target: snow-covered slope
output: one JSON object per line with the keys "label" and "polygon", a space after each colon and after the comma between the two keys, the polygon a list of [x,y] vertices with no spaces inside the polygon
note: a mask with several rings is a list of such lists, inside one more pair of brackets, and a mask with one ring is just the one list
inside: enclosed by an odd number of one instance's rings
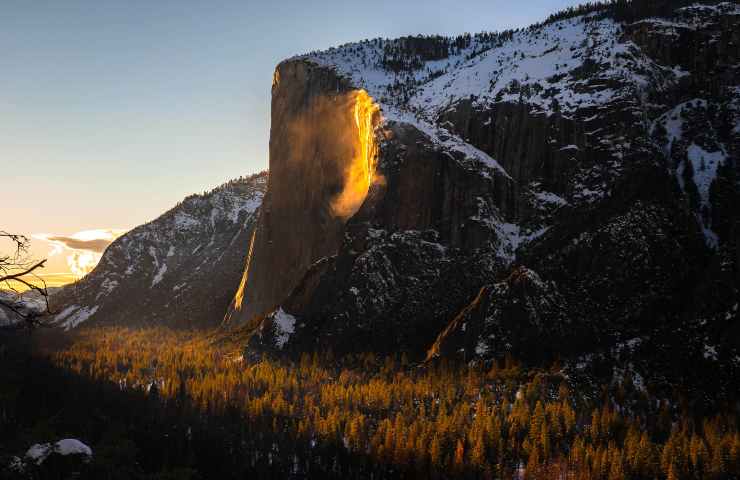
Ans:
{"label": "snow-covered slope", "polygon": [[[462,45],[456,46],[456,39],[441,37],[419,37],[418,43],[437,41],[443,45],[433,59],[426,58],[421,48],[414,52],[414,37],[366,40],[300,56],[293,59],[305,59],[336,70],[359,88],[364,88],[384,109],[389,118],[399,111],[410,111],[433,123],[441,111],[457,101],[473,98],[476,107],[502,101],[525,101],[547,114],[560,113],[569,114],[589,106],[601,106],[615,100],[642,96],[656,87],[656,80],[671,80],[691,75],[679,65],[662,65],[625,34],[625,29],[643,25],[677,39],[680,30],[695,31],[708,28],[740,14],[740,6],[733,2],[723,2],[717,5],[697,5],[676,9],[671,18],[647,18],[631,24],[624,24],[597,12],[514,31],[478,34],[467,38]],[[410,67],[399,70],[391,67],[388,57],[404,54]],[[593,74],[586,78],[583,69],[590,69]],[[554,110],[553,103],[560,105]],[[512,91],[513,86],[521,92]]]}
{"label": "snow-covered slope", "polygon": [[75,284],[66,287],[54,298],[55,315],[52,322],[68,330],[90,321],[131,325],[162,324],[190,327],[217,326],[238,283],[253,225],[267,185],[267,173],[262,174],[232,181],[205,194],[191,196],[155,220],[132,230],[118,239],[107,248],[99,264],[91,273]]}
{"label": "snow-covered slope", "polygon": [[[659,67],[632,42],[622,37],[622,27],[612,19],[596,19],[592,16],[582,16],[516,32],[502,38],[475,36],[467,47],[455,51],[444,59],[423,62],[418,69],[400,74],[384,69],[382,62],[384,50],[404,40],[374,40],[347,45],[302,57],[324,65],[331,66],[352,79],[354,84],[365,89],[380,102],[390,119],[400,112],[408,111],[418,115],[421,120],[434,123],[439,113],[452,103],[473,97],[476,106],[482,106],[495,102],[524,100],[548,115],[557,112],[568,114],[583,108],[597,106],[638,94],[660,74],[675,76],[681,72]],[[592,85],[579,71],[592,65],[600,67],[599,78],[605,85]],[[398,89],[406,89],[407,97],[394,94]]]}
{"label": "snow-covered slope", "polygon": [[[12,305],[15,309],[23,315],[35,314],[40,315],[46,311],[46,303],[43,297],[37,291],[29,291],[18,293],[7,290],[0,290],[0,299],[6,304]],[[17,313],[0,305],[0,327],[14,325],[22,321],[22,318],[17,315]],[[47,290],[50,295],[56,293],[59,289],[50,287]]]}

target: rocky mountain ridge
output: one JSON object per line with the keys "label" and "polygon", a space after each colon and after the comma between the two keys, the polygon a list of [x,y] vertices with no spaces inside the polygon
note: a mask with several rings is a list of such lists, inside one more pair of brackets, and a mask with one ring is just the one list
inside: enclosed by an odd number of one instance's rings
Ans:
{"label": "rocky mountain ridge", "polygon": [[229,182],[207,193],[189,196],[176,206],[153,221],[134,229],[120,237],[109,246],[95,269],[76,283],[65,287],[52,297],[52,308],[56,313],[50,322],[65,329],[93,324],[152,325],[191,328],[217,327],[237,286],[258,212],[267,184],[267,172]]}

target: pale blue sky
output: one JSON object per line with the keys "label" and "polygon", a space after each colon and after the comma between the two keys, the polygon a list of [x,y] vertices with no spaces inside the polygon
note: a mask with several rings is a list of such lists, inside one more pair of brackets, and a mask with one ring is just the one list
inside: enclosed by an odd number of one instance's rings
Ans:
{"label": "pale blue sky", "polygon": [[[52,0],[48,1],[2,0],[0,4],[0,160],[3,166],[4,192],[0,229],[29,233],[71,234],[80,230],[103,228],[130,228],[154,218],[188,194],[214,187],[231,178],[267,168],[270,89],[273,68],[283,57],[366,38],[435,33],[452,34],[525,26],[577,1],[556,0],[396,1],[282,1]],[[51,270],[63,269],[64,261],[52,259]],[[37,243],[33,251],[43,255],[48,247]]]}

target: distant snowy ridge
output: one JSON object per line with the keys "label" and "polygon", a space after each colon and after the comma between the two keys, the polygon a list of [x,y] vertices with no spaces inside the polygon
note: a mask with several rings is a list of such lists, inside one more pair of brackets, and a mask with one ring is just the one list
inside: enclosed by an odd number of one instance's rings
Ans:
{"label": "distant snowy ridge", "polygon": [[57,326],[69,330],[94,320],[117,323],[165,322],[172,323],[185,322],[189,325],[207,322],[218,323],[224,312],[218,310],[220,302],[226,302],[238,280],[231,279],[231,275],[238,275],[245,254],[244,250],[267,186],[267,173],[232,181],[203,194],[190,196],[156,219],[126,233],[109,246],[95,270],[80,281],[64,289],[57,304],[57,313],[52,320]]}

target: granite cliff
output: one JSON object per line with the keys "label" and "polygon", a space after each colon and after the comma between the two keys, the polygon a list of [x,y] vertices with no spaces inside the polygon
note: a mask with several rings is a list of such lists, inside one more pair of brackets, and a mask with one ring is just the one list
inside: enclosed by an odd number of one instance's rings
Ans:
{"label": "granite cliff", "polygon": [[[269,186],[241,289],[227,317],[227,326],[246,325],[254,332],[251,345],[255,352],[302,351],[319,347],[342,351],[407,352],[420,360],[452,355],[483,360],[510,354],[535,362],[560,357],[576,360],[616,354],[624,344],[666,352],[682,348],[701,363],[722,362],[731,377],[740,365],[737,340],[738,271],[738,154],[740,9],[736,3],[663,4],[638,11],[642,1],[626,6],[601,6],[561,15],[523,30],[456,37],[408,37],[395,40],[375,39],[292,58],[278,65],[274,82]],[[331,207],[350,181],[347,173],[361,143],[351,98],[366,94],[380,111],[373,115],[374,171],[353,215],[339,214]],[[309,130],[290,128],[295,124],[311,124]]]}

